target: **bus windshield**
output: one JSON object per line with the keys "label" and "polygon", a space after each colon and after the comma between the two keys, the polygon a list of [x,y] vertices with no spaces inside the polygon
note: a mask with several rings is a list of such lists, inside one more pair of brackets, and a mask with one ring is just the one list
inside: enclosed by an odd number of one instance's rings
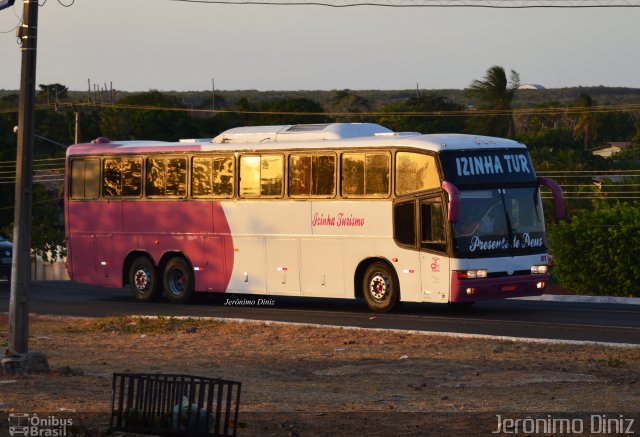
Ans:
{"label": "bus windshield", "polygon": [[546,246],[543,217],[538,187],[528,188],[504,188],[477,190],[461,190],[460,213],[458,222],[453,225],[454,249],[457,256],[464,257],[507,256],[547,252]]}

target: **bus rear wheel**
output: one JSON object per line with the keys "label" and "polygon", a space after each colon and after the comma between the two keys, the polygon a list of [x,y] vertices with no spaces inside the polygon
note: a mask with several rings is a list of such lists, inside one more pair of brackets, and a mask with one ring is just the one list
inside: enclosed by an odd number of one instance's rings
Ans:
{"label": "bus rear wheel", "polygon": [[182,258],[175,257],[168,262],[164,270],[163,277],[163,283],[165,294],[168,300],[174,303],[183,303],[189,300],[194,290],[195,280],[193,272],[186,260]]}
{"label": "bus rear wheel", "polygon": [[135,259],[131,265],[129,272],[129,285],[132,292],[134,299],[140,302],[148,302],[156,299],[158,295],[157,276],[157,271],[154,264],[146,257],[140,257]]}
{"label": "bus rear wheel", "polygon": [[380,262],[373,262],[365,271],[362,284],[362,290],[365,301],[368,307],[375,312],[386,312],[392,309],[398,298],[398,285],[393,271],[386,263]]}

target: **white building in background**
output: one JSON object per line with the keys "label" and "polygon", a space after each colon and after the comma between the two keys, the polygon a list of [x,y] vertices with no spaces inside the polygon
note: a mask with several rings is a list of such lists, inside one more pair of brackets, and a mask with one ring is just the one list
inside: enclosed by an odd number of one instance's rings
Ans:
{"label": "white building in background", "polygon": [[592,154],[600,156],[605,158],[609,158],[616,153],[620,152],[623,150],[627,149],[634,144],[631,142],[607,142],[604,146],[596,148],[592,150]]}
{"label": "white building in background", "polygon": [[519,90],[542,90],[546,89],[545,87],[539,84],[523,84],[518,87]]}

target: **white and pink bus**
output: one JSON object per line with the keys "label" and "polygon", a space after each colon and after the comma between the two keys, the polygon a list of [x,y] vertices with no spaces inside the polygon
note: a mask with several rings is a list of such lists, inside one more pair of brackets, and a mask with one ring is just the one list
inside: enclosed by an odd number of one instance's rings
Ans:
{"label": "white and pink bus", "polygon": [[362,297],[373,311],[388,311],[397,301],[459,303],[543,294],[548,280],[548,259],[540,189],[543,184],[553,191],[558,215],[562,215],[562,190],[552,181],[536,176],[525,146],[512,140],[464,135],[423,135],[415,133],[395,133],[379,125],[363,123],[336,123],[332,124],[246,127],[229,130],[210,140],[150,141],[110,141],[105,138],[68,147],[65,210],[69,277],[78,282],[106,287],[130,287],[136,301],[149,301],[163,294],[172,302],[183,303],[196,292],[229,293],[346,298]]}

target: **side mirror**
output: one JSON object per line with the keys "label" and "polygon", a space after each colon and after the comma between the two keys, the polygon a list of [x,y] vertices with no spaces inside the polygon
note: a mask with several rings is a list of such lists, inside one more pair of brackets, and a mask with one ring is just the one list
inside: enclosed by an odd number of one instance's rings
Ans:
{"label": "side mirror", "polygon": [[552,192],[554,204],[554,215],[557,221],[566,218],[565,212],[564,199],[562,190],[561,186],[551,179],[544,177],[538,177],[538,181],[540,185],[549,188]]}
{"label": "side mirror", "polygon": [[460,205],[460,192],[454,184],[447,181],[443,181],[442,186],[443,190],[447,193],[449,198],[447,211],[448,213],[448,221],[451,223],[455,223],[459,221]]}

